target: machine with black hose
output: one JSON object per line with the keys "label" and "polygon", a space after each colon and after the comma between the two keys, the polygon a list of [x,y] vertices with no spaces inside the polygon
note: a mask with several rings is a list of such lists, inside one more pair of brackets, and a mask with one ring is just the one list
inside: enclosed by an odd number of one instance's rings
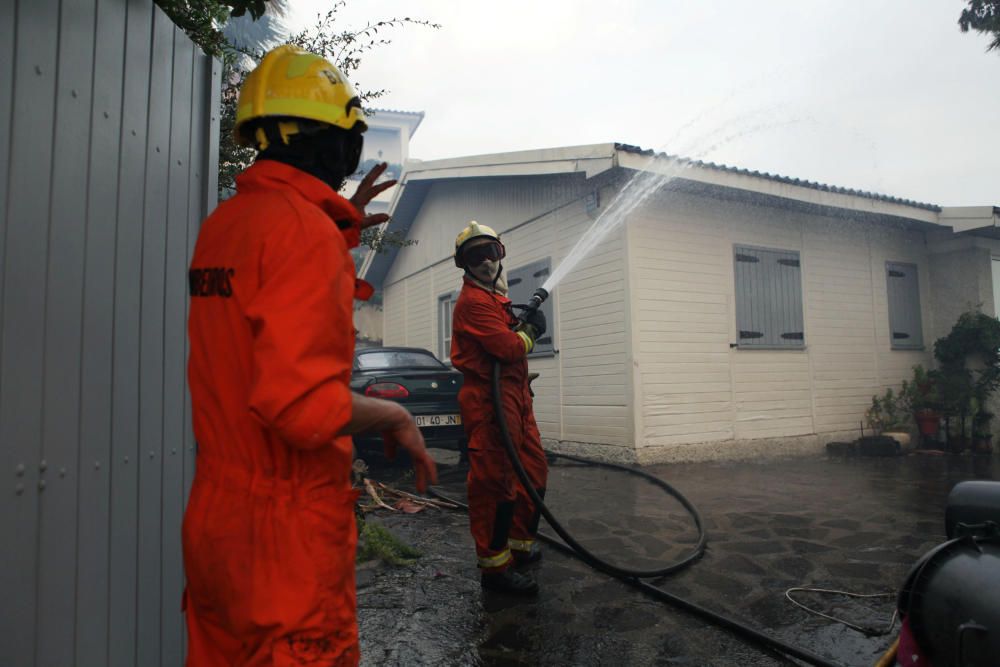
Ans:
{"label": "machine with black hose", "polygon": [[[910,634],[918,654],[934,667],[994,667],[1000,664],[1000,481],[966,481],[956,485],[949,494],[945,518],[947,540],[925,554],[915,565],[907,577],[898,597],[898,611],[904,622],[904,634]],[[913,656],[899,655],[898,664],[907,664]]]}

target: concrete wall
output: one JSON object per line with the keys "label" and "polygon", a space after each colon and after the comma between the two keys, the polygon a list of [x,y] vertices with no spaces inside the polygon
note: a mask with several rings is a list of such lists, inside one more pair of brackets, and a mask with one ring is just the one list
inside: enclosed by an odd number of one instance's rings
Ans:
{"label": "concrete wall", "polygon": [[[803,214],[772,207],[729,204],[702,196],[667,193],[637,215],[627,230],[635,356],[637,458],[642,461],[689,460],[817,450],[826,440],[858,433],[858,425],[873,393],[902,382],[914,364],[928,364],[930,352],[892,350],[889,328],[885,270],[886,260],[918,264],[925,344],[930,340],[932,316],[927,256],[922,235],[868,223]],[[730,347],[736,342],[733,244],[745,244],[800,252],[806,349],[760,350]]]}

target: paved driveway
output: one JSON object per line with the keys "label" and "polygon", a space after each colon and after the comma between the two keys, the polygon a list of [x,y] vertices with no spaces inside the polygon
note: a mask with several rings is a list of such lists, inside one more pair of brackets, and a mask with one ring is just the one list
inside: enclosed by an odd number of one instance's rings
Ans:
{"label": "paved driveway", "polygon": [[[667,590],[734,617],[844,665],[871,665],[892,641],[892,636],[873,637],[806,614],[783,598],[791,586],[811,586],[865,593],[895,591],[918,556],[944,540],[944,503],[951,486],[964,479],[1000,479],[1000,462],[989,458],[913,455],[901,458],[807,459],[656,466],[647,469],[672,483],[700,509],[709,533],[709,549],[703,559],[688,569],[658,583]],[[644,596],[625,585],[549,549],[537,575],[542,591],[537,601],[521,601],[485,595],[480,590],[464,514],[429,510],[415,515],[376,515],[377,519],[426,553],[415,567],[398,568],[368,563],[359,568],[359,617],[364,665],[797,665]],[[644,566],[674,558],[695,540],[689,521],[677,503],[648,483],[610,471],[559,463],[552,468],[548,496],[551,508],[588,547],[625,565]],[[888,623],[894,606],[892,599],[857,602],[800,595],[804,599],[862,626],[880,627]],[[463,495],[462,469],[445,465],[443,491]],[[372,475],[382,479],[399,473],[375,470]]]}

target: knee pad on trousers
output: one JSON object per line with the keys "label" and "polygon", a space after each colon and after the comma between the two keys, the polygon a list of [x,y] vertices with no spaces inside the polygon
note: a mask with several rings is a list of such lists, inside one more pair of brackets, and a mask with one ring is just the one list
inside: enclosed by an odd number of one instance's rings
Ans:
{"label": "knee pad on trousers", "polygon": [[514,501],[506,501],[497,503],[495,514],[492,538],[489,546],[491,550],[499,551],[507,548],[509,532],[513,521],[515,505]]}

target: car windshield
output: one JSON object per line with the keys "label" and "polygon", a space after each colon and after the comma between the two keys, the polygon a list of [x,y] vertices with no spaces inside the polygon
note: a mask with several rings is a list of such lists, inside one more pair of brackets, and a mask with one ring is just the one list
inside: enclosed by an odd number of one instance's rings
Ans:
{"label": "car windshield", "polygon": [[371,370],[401,368],[444,368],[443,364],[430,354],[413,351],[400,351],[382,350],[384,351],[366,352],[357,356],[357,367],[362,370]]}

